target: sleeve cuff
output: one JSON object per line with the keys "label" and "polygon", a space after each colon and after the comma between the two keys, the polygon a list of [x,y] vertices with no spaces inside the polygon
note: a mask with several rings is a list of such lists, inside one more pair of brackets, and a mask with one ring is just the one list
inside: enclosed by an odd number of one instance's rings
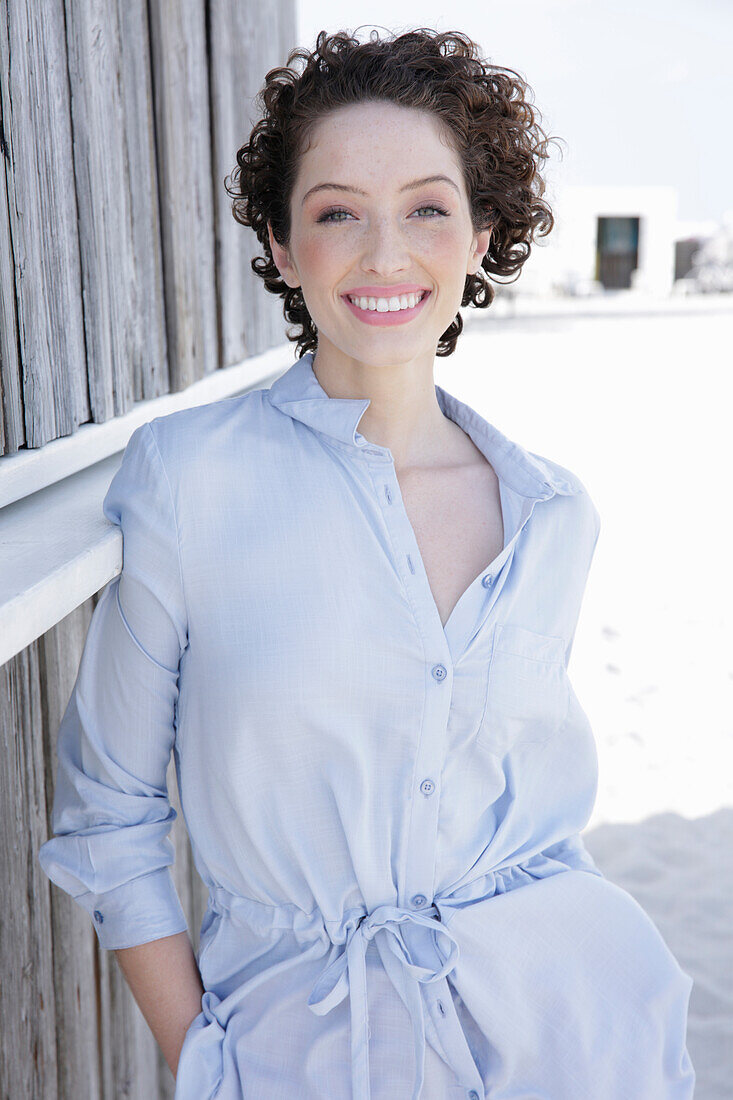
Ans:
{"label": "sleeve cuff", "polygon": [[101,948],[109,950],[135,946],[188,930],[188,925],[172,877],[170,867],[167,866],[125,883],[102,894],[84,893],[73,899],[89,913]]}

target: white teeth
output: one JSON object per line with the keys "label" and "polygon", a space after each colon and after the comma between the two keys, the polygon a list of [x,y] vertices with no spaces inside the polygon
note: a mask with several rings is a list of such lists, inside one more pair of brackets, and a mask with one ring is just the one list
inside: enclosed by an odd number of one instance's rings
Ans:
{"label": "white teeth", "polygon": [[388,312],[394,312],[406,309],[413,308],[419,302],[426,292],[422,291],[416,293],[405,294],[388,298],[362,297],[349,296],[350,301],[359,308],[367,311]]}

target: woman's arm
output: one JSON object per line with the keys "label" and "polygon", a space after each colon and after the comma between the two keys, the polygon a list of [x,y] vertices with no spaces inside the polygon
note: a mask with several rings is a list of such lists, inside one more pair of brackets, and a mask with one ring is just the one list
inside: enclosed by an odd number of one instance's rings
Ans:
{"label": "woman's arm", "polygon": [[134,431],[102,504],[104,515],[123,532],[122,571],[106,587],[96,602],[74,686],[57,734],[57,764],[50,824],[54,833],[38,851],[44,872],[88,913],[101,948],[115,951],[125,978],[172,1071],[176,1071],[186,1030],[200,1010],[203,987],[187,929],[187,920],[170,871],[175,855],[169,834],[177,813],[168,800],[167,774],[175,741],[180,659],[187,644],[187,619],[173,495],[150,422]]}
{"label": "woman's arm", "polygon": [[115,954],[128,985],[172,1072],[176,1076],[179,1057],[187,1029],[201,1010],[201,1000],[204,990],[188,931],[179,933],[135,946],[116,950]]}

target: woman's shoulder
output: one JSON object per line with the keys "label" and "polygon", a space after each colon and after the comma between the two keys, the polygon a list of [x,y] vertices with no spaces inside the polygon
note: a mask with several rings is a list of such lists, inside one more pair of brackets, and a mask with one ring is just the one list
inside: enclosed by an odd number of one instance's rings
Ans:
{"label": "woman's shoulder", "polygon": [[587,493],[586,486],[575,471],[561,464],[557,461],[545,455],[527,449],[527,454],[549,474],[552,482],[567,488],[573,495],[577,493]]}
{"label": "woman's shoulder", "polygon": [[170,445],[180,440],[191,444],[194,439],[199,442],[215,441],[217,432],[244,427],[251,418],[259,412],[268,391],[264,388],[228,396],[209,402],[176,410],[151,419],[150,424],[157,441]]}
{"label": "woman's shoulder", "polygon": [[593,532],[597,535],[600,525],[600,515],[587,485],[575,471],[544,455],[530,451],[526,452],[545,469],[551,482],[561,487],[563,495],[567,494],[573,502],[572,507],[575,514],[583,518]]}
{"label": "woman's shoulder", "polygon": [[220,462],[231,461],[244,454],[255,454],[258,440],[265,440],[272,431],[272,409],[267,399],[267,388],[259,388],[199,405],[183,408],[151,419],[148,423],[166,469],[170,473],[181,473],[191,465],[198,469]]}

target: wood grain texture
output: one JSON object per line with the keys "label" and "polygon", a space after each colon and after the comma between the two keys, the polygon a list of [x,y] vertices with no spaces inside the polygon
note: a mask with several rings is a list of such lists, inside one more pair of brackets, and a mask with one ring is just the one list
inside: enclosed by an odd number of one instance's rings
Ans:
{"label": "wood grain texture", "polygon": [[254,99],[263,84],[267,70],[285,64],[288,51],[295,45],[294,30],[296,24],[294,0],[268,4],[244,4],[235,0],[221,0],[209,7],[210,75],[219,316],[222,366],[230,365],[247,356],[256,354],[282,341],[285,327],[281,298],[267,293],[262,280],[251,270],[251,259],[263,253],[256,234],[234,220],[224,181],[236,166],[236,152],[248,138],[257,116]]}
{"label": "wood grain texture", "polygon": [[[2,88],[7,76],[3,59],[4,55],[0,44],[0,143],[0,456],[8,452],[15,452],[24,441],[23,409],[21,391],[21,372],[16,311],[15,270],[9,214],[8,175],[6,171],[6,161],[11,157],[3,133],[3,99]],[[5,31],[0,12],[0,43]]]}
{"label": "wood grain texture", "polygon": [[66,17],[76,185],[91,418],[98,423],[126,412],[142,393],[151,398],[168,391],[157,190],[146,10],[144,0],[132,0],[118,8],[117,0],[67,0]]}
{"label": "wood grain texture", "polygon": [[197,379],[217,369],[219,362],[216,310],[214,223],[205,9],[204,0],[150,0],[150,18],[158,175],[161,199],[161,217],[168,351],[172,392],[182,390]]}
{"label": "wood grain texture", "polygon": [[5,900],[0,928],[0,957],[3,961],[2,992],[0,999],[0,1096],[21,1100],[40,1097],[57,1100],[57,1054],[49,887],[37,857],[46,834],[46,803],[42,730],[42,689],[39,646],[37,642],[0,668],[0,805],[2,809],[2,829],[0,833],[0,875]]}
{"label": "wood grain texture", "polygon": [[202,0],[50,0],[41,7],[37,0],[8,0],[0,17],[1,119],[0,236],[0,454],[72,434],[79,425],[125,414],[135,402],[179,391],[204,376],[278,344],[285,329],[281,300],[269,295],[251,269],[251,259],[262,252],[253,232],[235,223],[224,183],[256,117],[255,97],[269,68],[283,64],[294,42],[295,0],[267,4],[229,0],[210,6]]}
{"label": "wood grain texture", "polygon": [[6,449],[16,450],[18,446],[38,447],[59,436],[70,434],[89,417],[81,287],[81,274],[63,0],[15,0],[0,7],[0,85],[7,198],[7,220],[11,244],[21,383],[22,413],[13,399],[13,372],[19,370],[17,362],[3,360],[3,386],[12,397],[4,406]]}
{"label": "wood grain texture", "polygon": [[147,400],[171,391],[168,360],[163,279],[163,264],[160,219],[160,197],[158,184],[149,25],[147,0],[116,0],[122,45],[121,58],[121,88],[132,223],[132,246],[135,262],[132,336],[128,362],[133,378],[132,387],[135,401]]}

